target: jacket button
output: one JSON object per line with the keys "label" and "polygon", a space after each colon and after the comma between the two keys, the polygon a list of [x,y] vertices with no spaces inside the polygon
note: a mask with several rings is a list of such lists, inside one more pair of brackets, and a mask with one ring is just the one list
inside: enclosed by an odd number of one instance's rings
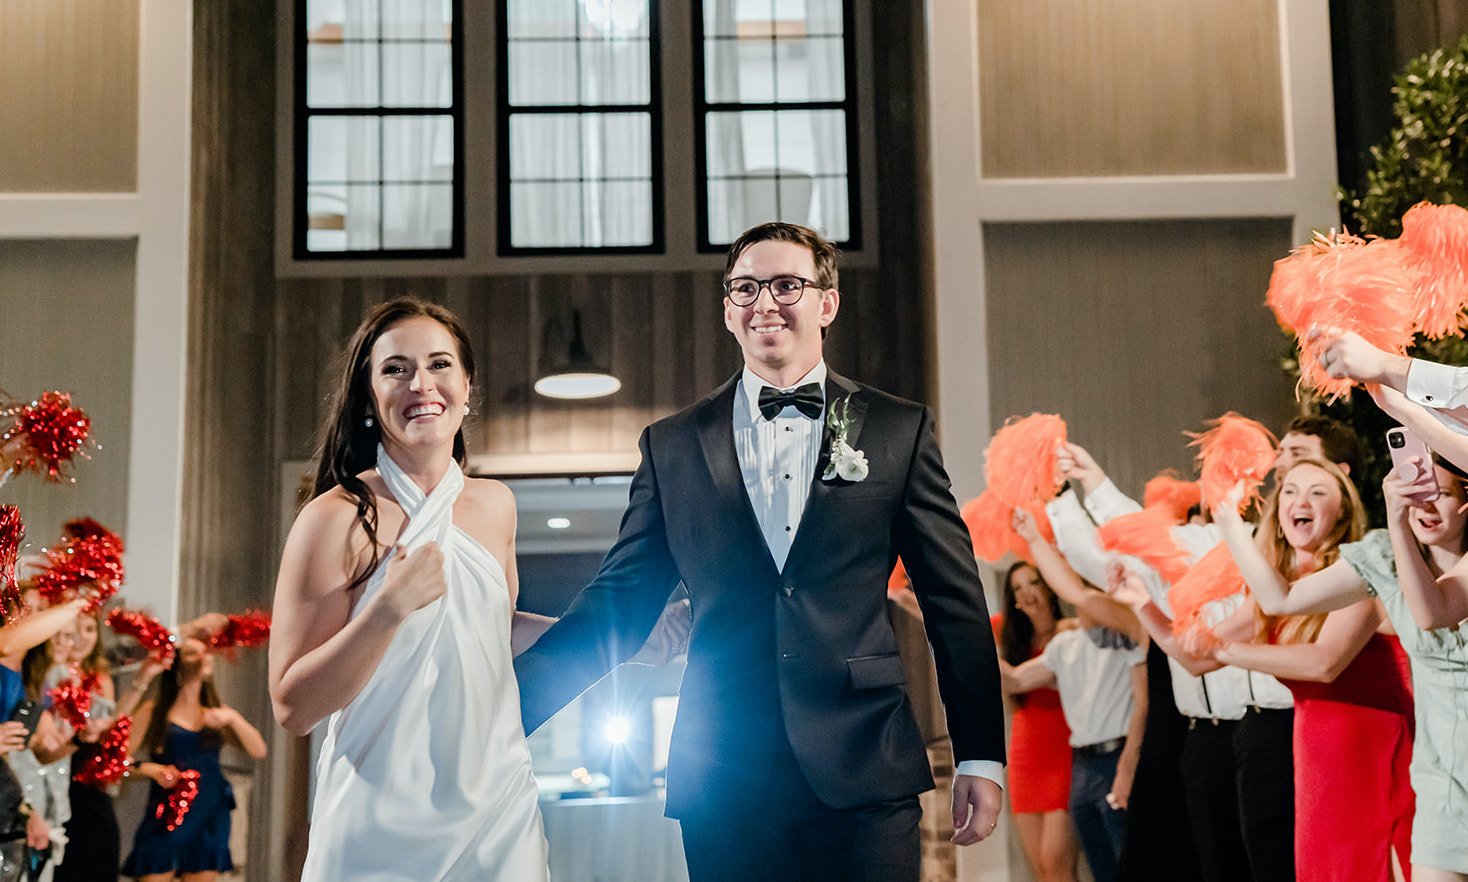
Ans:
{"label": "jacket button", "polygon": [[793,596],[794,588],[791,584],[787,584],[782,587],[782,591],[785,597],[789,597]]}

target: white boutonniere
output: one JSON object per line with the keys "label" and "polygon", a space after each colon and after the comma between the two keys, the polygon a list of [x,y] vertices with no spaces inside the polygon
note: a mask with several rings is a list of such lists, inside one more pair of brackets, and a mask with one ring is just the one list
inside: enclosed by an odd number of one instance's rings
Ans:
{"label": "white boutonniere", "polygon": [[837,478],[854,483],[862,481],[869,475],[869,466],[863,451],[852,448],[847,439],[851,428],[850,407],[850,395],[839,400],[827,408],[826,424],[832,433],[830,459],[821,479],[825,481],[831,481]]}

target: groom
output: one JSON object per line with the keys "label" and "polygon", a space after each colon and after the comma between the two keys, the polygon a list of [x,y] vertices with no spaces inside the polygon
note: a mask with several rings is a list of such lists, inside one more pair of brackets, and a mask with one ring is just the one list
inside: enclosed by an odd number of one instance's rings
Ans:
{"label": "groom", "polygon": [[991,834],[1000,811],[1004,736],[997,657],[970,539],[955,506],[927,410],[830,372],[822,357],[823,336],[839,310],[835,247],[812,229],[771,222],[746,231],[730,248],[725,275],[724,321],[743,351],[744,370],[702,401],[645,429],[620,535],[598,574],[561,619],[515,661],[527,734],[637,649],[655,623],[671,590],[682,580],[692,601],[693,631],[668,763],[667,814],[680,820],[692,882],[715,880],[918,880],[920,860],[918,794],[934,786],[909,699],[885,600],[886,578],[900,554],[923,610],[958,767],[954,783],[954,841],[966,846]]}

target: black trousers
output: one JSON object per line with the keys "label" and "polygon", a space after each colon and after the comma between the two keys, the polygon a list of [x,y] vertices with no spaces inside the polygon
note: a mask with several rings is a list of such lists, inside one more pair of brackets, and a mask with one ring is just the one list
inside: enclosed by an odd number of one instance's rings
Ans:
{"label": "black trousers", "polygon": [[919,882],[921,849],[919,823],[921,812],[917,796],[849,809],[834,809],[819,801],[791,759],[776,769],[761,769],[767,777],[735,776],[741,782],[714,796],[698,811],[679,818],[690,882],[802,882],[809,879],[835,882]]}
{"label": "black trousers", "polygon": [[1240,825],[1254,882],[1292,882],[1295,878],[1294,843],[1294,822],[1293,710],[1251,708],[1239,722],[1234,733],[1234,753],[1236,762]]}
{"label": "black trousers", "polygon": [[1200,879],[1180,764],[1189,722],[1177,711],[1172,692],[1171,677],[1166,655],[1153,641],[1148,649],[1148,711],[1142,748],[1126,812],[1126,826],[1118,877],[1125,882],[1150,882],[1163,879]]}
{"label": "black trousers", "polygon": [[1198,866],[1197,878],[1210,882],[1250,882],[1254,879],[1242,836],[1237,764],[1234,753],[1234,741],[1238,721],[1191,719],[1185,738],[1179,767],[1184,787],[1187,809]]}

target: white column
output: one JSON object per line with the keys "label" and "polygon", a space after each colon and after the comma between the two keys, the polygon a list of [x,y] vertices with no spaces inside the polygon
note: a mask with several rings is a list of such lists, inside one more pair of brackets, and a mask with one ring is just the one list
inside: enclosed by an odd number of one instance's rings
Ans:
{"label": "white column", "polygon": [[133,398],[127,520],[128,602],[151,607],[165,624],[176,621],[179,589],[183,472],[183,445],[188,341],[192,8],[187,0],[140,0],[138,200],[140,220],[136,264],[137,289],[134,337]]}

